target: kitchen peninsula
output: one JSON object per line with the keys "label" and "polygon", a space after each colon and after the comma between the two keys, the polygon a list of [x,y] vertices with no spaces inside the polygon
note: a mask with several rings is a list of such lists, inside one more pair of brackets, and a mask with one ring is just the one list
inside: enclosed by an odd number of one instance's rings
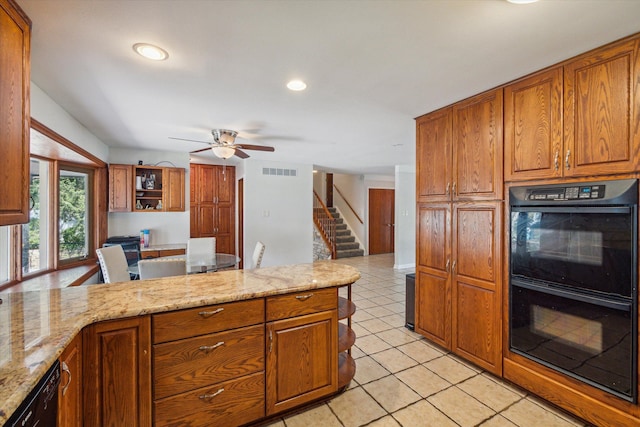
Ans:
{"label": "kitchen peninsula", "polygon": [[[347,299],[338,297],[338,288],[352,284],[361,277],[355,268],[329,261],[317,263],[222,272],[111,284],[83,286],[36,292],[0,294],[0,424],[4,424],[45,372],[71,343],[81,339],[84,400],[84,425],[103,425],[125,416],[138,416],[139,425],[162,425],[176,421],[176,415],[198,426],[199,417],[215,417],[229,425],[244,424],[332,395],[348,384],[355,372],[355,365],[347,351],[353,341],[343,337],[346,327],[337,321],[351,315],[356,307]],[[132,390],[112,390],[121,384],[122,376],[135,372]],[[110,393],[118,393],[118,405],[134,402],[137,407],[110,407]],[[314,372],[306,372],[304,367],[286,362],[304,359]],[[193,408],[204,399],[209,405],[204,409]],[[112,384],[101,384],[104,378],[115,380]],[[305,352],[304,345],[317,345]],[[130,366],[115,366],[128,361]],[[62,383],[69,381],[63,372]],[[221,354],[226,360],[214,360]],[[189,404],[189,397],[194,397],[195,403]]]}

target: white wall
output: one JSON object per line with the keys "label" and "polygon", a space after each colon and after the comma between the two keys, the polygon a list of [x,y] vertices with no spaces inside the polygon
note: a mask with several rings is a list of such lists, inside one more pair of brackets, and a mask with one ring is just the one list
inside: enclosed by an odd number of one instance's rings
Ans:
{"label": "white wall", "polygon": [[400,165],[395,167],[395,240],[394,244],[395,248],[395,259],[394,268],[398,269],[415,268],[416,262],[415,258],[416,232],[416,216],[415,201],[416,175],[414,166],[408,166]]}
{"label": "white wall", "polygon": [[190,235],[189,194],[189,154],[185,152],[172,152],[152,151],[118,148],[112,147],[109,154],[109,163],[118,164],[137,164],[138,160],[142,160],[144,165],[152,165],[185,168],[185,212],[142,212],[108,213],[108,236],[123,235],[139,235],[140,229],[150,229],[151,245],[166,244],[186,243]]}
{"label": "white wall", "polygon": [[[312,165],[247,159],[244,166],[244,268],[252,268],[251,256],[257,241],[262,241],[266,247],[261,266],[271,266],[313,262],[313,223],[312,216],[313,178]],[[262,175],[265,168],[297,169],[297,177]]]}
{"label": "white wall", "polygon": [[30,90],[31,116],[38,121],[70,141],[93,155],[106,162],[108,159],[109,147],[91,133],[79,122],[64,110],[32,81]]}

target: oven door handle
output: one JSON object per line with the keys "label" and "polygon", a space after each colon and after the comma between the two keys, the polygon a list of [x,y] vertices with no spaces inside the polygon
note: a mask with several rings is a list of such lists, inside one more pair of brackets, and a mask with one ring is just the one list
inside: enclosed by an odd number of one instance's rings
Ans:
{"label": "oven door handle", "polygon": [[519,205],[515,206],[511,206],[511,212],[531,212],[554,213],[575,213],[602,214],[627,214],[631,213],[631,208],[624,206],[611,206],[605,207],[577,205],[565,206],[561,207],[557,206],[528,206]]}
{"label": "oven door handle", "polygon": [[512,286],[514,286],[531,290],[556,296],[587,303],[620,311],[631,312],[632,306],[631,301],[627,302],[608,299],[573,291],[545,286],[541,286],[536,284],[518,281],[512,281]]}

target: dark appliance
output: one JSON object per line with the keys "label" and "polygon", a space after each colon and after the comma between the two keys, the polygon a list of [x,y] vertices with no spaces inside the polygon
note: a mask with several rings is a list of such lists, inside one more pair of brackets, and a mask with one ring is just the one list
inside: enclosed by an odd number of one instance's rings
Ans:
{"label": "dark appliance", "polygon": [[9,427],[33,427],[38,426],[47,427],[57,425],[58,391],[58,386],[60,382],[60,364],[57,360],[54,364],[47,372],[14,413],[4,426]]}
{"label": "dark appliance", "polygon": [[411,330],[415,330],[415,285],[416,273],[412,274],[407,274],[406,276],[405,315],[405,327]]}
{"label": "dark appliance", "polygon": [[510,269],[509,342],[511,351],[631,402],[637,402],[637,230],[638,182],[634,179],[597,182],[523,187],[512,187],[509,194],[510,212]]}

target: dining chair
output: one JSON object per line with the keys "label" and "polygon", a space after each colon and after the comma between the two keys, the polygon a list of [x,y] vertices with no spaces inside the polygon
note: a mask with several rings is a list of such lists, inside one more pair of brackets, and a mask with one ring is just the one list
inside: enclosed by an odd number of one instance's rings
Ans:
{"label": "dining chair", "polygon": [[190,238],[187,242],[187,260],[190,265],[205,264],[215,264],[216,242],[216,237],[209,237],[207,238]]}
{"label": "dining chair", "polygon": [[109,283],[130,281],[131,277],[128,268],[127,260],[122,246],[118,245],[114,245],[96,249],[96,253],[99,261],[105,283]]}
{"label": "dining chair", "polygon": [[253,268],[260,268],[261,263],[265,249],[265,244],[260,241],[259,240],[256,244],[253,255],[252,259],[253,261]]}
{"label": "dining chair", "polygon": [[186,267],[186,258],[166,259],[157,258],[159,259],[152,259],[142,260],[138,262],[139,275],[141,280],[153,278],[158,278],[165,277],[186,275],[187,272]]}

